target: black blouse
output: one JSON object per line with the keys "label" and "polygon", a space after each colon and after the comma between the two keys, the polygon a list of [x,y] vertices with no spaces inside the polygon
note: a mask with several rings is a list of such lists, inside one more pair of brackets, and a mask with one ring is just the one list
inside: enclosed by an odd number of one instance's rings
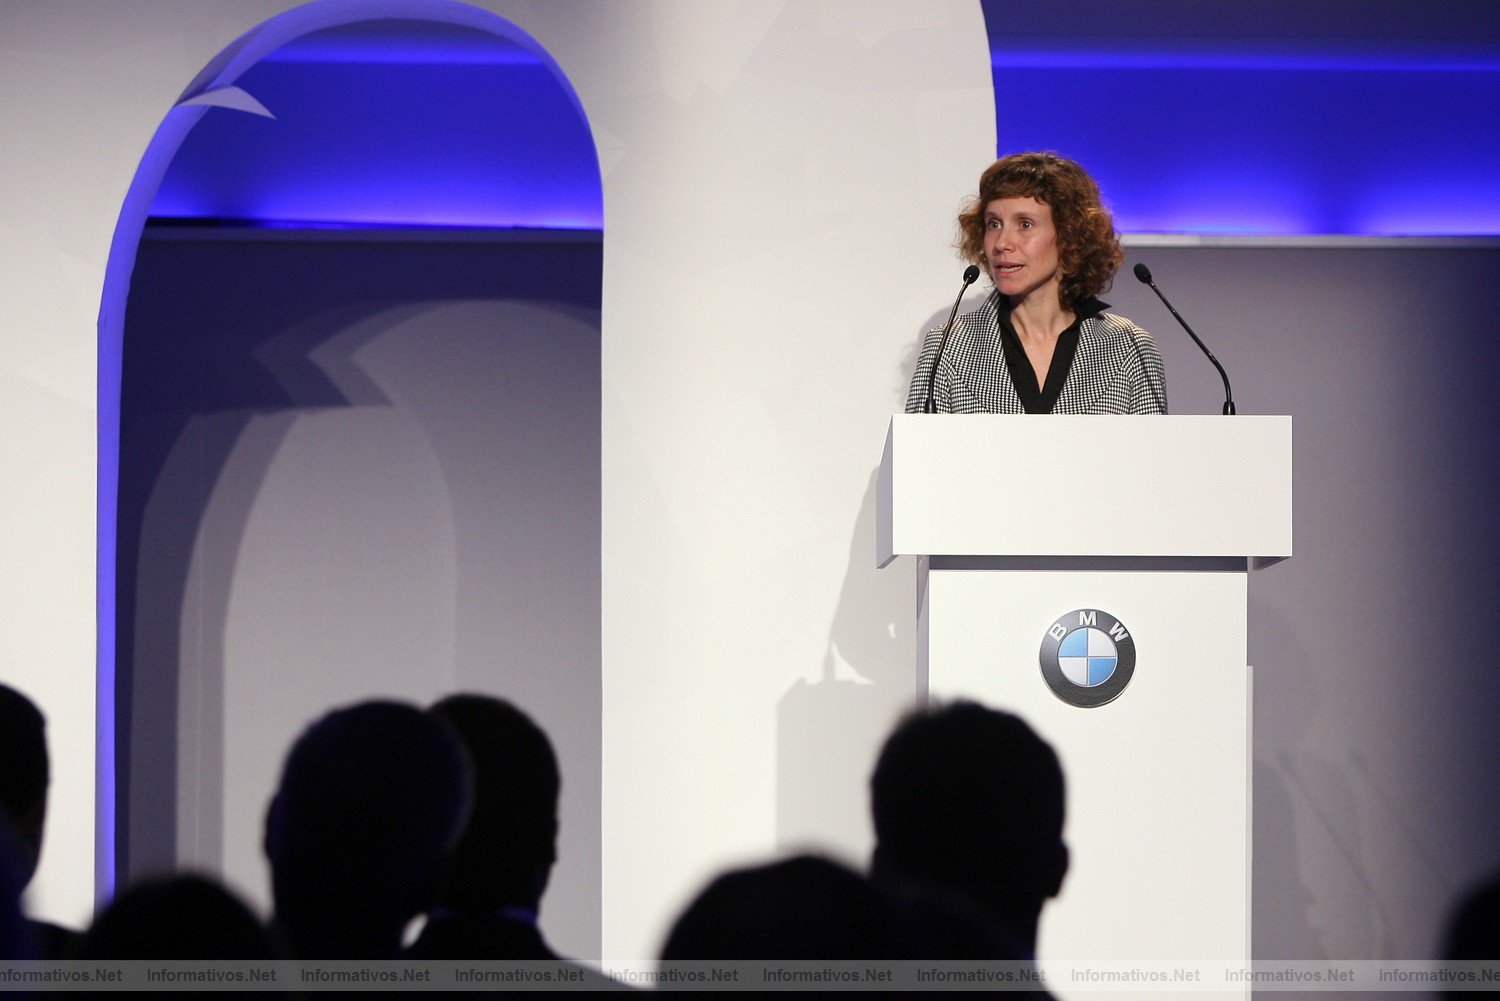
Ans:
{"label": "black blouse", "polygon": [[1058,399],[1072,367],[1078,344],[1080,327],[1083,321],[1106,310],[1108,305],[1093,297],[1076,304],[1074,322],[1059,335],[1049,368],[1045,386],[1039,386],[1035,371],[1011,322],[1008,300],[1001,296],[997,307],[998,325],[1006,367],[1026,414],[1050,414]]}

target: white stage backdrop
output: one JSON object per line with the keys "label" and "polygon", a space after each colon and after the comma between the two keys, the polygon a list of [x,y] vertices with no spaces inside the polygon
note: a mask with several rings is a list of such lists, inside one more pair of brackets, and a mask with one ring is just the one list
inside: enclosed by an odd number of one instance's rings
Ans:
{"label": "white stage backdrop", "polygon": [[[626,958],[654,954],[673,912],[719,866],[817,843],[861,860],[868,847],[863,785],[879,736],[912,692],[912,569],[873,570],[873,477],[888,413],[899,407],[920,329],[945,311],[961,270],[948,250],[953,212],[995,150],[995,112],[982,17],[976,0],[521,0],[481,3],[531,33],[553,54],[582,98],[600,154],[606,212],[602,350],[603,685],[602,945],[548,927],[560,948]],[[1496,757],[1492,673],[1475,666],[1452,619],[1493,593],[1493,413],[1476,374],[1495,370],[1482,291],[1495,285],[1495,251],[1139,249],[1178,303],[1233,371],[1243,411],[1297,417],[1297,558],[1258,577],[1251,594],[1251,660],[1256,666],[1256,952],[1266,958],[1431,956],[1447,900],[1494,862],[1497,819],[1484,765]],[[36,696],[49,716],[56,765],[49,837],[32,904],[42,915],[78,923],[93,895],[95,324],[110,237],[129,182],[156,127],[188,82],[234,37],[290,5],[280,0],[0,0],[0,619],[0,677]],[[1176,412],[1215,413],[1217,381],[1153,298],[1128,278],[1107,298],[1158,336]],[[1442,350],[1412,352],[1412,330],[1437,340]]]}
{"label": "white stage backdrop", "polygon": [[[606,239],[603,311],[603,954],[622,958],[654,955],[669,920],[702,881],[725,864],[815,843],[860,860],[869,847],[862,786],[880,736],[911,694],[911,570],[873,571],[873,476],[887,414],[899,406],[917,337],[956,287],[960,268],[949,250],[954,210],[995,147],[993,101],[982,17],[976,2],[833,0],[821,3],[552,0],[482,3],[538,38],[569,76],[591,121],[603,171]],[[38,912],[72,923],[86,919],[93,893],[95,322],[110,238],[128,183],[158,123],[190,80],[234,37],[291,4],[248,0],[155,0],[126,7],[82,1],[0,4],[0,458],[0,677],[34,695],[49,716],[55,763],[50,835],[31,903]],[[561,929],[549,929],[561,948],[592,952]]]}

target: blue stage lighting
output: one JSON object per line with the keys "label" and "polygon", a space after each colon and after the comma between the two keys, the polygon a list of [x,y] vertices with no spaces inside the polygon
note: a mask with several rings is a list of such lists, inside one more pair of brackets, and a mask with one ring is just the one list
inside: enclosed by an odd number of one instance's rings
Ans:
{"label": "blue stage lighting", "polygon": [[[1239,20],[1231,8],[1212,8],[1190,26],[1172,23],[1165,6],[1136,8],[1092,37],[1082,29],[1070,36],[1001,0],[984,0],[992,56],[999,153],[1051,148],[1082,162],[1099,181],[1123,232],[1197,234],[1415,236],[1483,236],[1500,234],[1500,131],[1490,127],[1484,110],[1500,106],[1500,42],[1492,37],[1459,38],[1440,23],[1427,38],[1391,38],[1373,8],[1368,24],[1323,23],[1311,14],[1306,25]],[[1100,11],[1090,8],[1073,19],[1086,25]]]}
{"label": "blue stage lighting", "polygon": [[247,71],[236,83],[276,116],[270,118],[211,107],[180,148],[152,204],[151,215],[159,221],[200,221],[257,226],[347,227],[508,227],[602,229],[602,200],[596,159],[588,126],[551,68],[530,51],[483,32],[411,22],[376,22],[312,34],[272,54]]}

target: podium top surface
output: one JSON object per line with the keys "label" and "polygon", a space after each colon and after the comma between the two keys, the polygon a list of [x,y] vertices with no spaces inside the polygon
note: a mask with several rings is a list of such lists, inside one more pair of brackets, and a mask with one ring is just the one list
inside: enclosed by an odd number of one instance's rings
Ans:
{"label": "podium top surface", "polygon": [[1292,423],[1287,416],[900,415],[891,418],[878,480],[877,566],[900,555],[1027,557],[1229,557],[1271,562],[1292,555]]}

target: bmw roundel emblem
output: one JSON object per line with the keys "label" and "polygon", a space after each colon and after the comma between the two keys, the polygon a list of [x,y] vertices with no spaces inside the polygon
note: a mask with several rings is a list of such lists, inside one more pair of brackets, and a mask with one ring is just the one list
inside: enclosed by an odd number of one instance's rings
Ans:
{"label": "bmw roundel emblem", "polygon": [[1105,705],[1119,696],[1130,682],[1135,666],[1135,645],[1131,634],[1120,621],[1109,613],[1096,609],[1077,609],[1058,617],[1046,631],[1041,644],[1040,661],[1043,679],[1054,694],[1063,701],[1080,708],[1093,708]]}

